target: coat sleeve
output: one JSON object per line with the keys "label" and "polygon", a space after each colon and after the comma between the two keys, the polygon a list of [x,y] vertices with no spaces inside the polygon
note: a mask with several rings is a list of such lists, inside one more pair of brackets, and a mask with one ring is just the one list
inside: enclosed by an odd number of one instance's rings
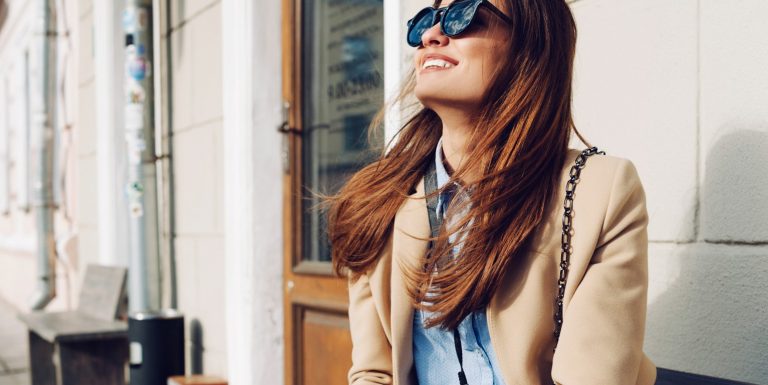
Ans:
{"label": "coat sleeve", "polygon": [[655,380],[655,368],[642,351],[645,327],[648,275],[647,259],[648,249],[647,228],[648,218],[646,206],[645,193],[634,165],[626,159],[621,159],[614,174],[602,230],[588,268],[564,311],[560,340],[553,358],[552,377],[557,385],[652,385]]}
{"label": "coat sleeve", "polygon": [[391,346],[385,334],[373,299],[368,274],[363,274],[357,280],[349,279],[349,318],[352,341],[352,366],[348,374],[349,385],[369,385],[392,384],[392,363]]}

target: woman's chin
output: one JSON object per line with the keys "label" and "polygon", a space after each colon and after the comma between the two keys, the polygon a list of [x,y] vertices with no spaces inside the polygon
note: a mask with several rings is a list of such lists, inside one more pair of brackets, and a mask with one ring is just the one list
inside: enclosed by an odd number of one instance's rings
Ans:
{"label": "woman's chin", "polygon": [[458,108],[478,104],[474,102],[474,98],[467,98],[461,97],[460,90],[434,92],[414,92],[414,94],[419,101],[427,108],[434,110],[438,110],[442,108]]}

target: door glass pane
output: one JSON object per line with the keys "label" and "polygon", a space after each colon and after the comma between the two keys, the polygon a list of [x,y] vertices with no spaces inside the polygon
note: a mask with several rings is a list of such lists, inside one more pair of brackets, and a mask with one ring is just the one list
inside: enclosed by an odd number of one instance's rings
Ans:
{"label": "door glass pane", "polygon": [[303,259],[313,261],[330,261],[330,251],[326,234],[326,214],[317,208],[319,201],[312,193],[334,194],[356,170],[372,160],[367,137],[368,125],[383,101],[383,0],[302,0],[302,112],[302,153]]}

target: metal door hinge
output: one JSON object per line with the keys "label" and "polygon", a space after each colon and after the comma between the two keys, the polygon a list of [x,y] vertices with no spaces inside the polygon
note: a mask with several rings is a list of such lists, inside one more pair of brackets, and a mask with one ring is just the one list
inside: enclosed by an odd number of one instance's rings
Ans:
{"label": "metal door hinge", "polygon": [[291,127],[289,123],[290,111],[291,106],[289,102],[284,102],[281,110],[282,114],[282,121],[278,128],[278,132],[286,134],[294,134],[301,135],[301,130]]}
{"label": "metal door hinge", "polygon": [[281,157],[284,173],[288,173],[290,170],[290,153],[289,134],[301,135],[301,131],[290,126],[289,121],[291,104],[288,102],[284,102],[281,109],[282,115],[282,122],[277,128],[279,133],[283,134],[281,141],[282,145],[281,152]]}

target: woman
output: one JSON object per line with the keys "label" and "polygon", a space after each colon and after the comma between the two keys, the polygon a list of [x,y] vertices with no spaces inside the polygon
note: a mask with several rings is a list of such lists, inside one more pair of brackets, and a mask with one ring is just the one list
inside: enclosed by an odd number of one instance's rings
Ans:
{"label": "woman", "polygon": [[[349,315],[353,346],[349,384],[498,384],[513,385],[552,384],[579,385],[654,384],[656,368],[642,351],[647,295],[647,216],[644,191],[632,162],[613,156],[591,156],[578,177],[578,189],[565,203],[566,189],[576,188],[569,174],[579,151],[568,148],[572,123],[570,98],[576,31],[570,10],[563,0],[439,0],[408,21],[407,42],[414,47],[415,78],[403,90],[401,98],[413,94],[422,106],[399,131],[396,143],[380,159],[356,173],[331,202],[329,232],[336,271],[349,277]],[[567,276],[562,294],[562,328],[553,335],[558,309],[555,302],[560,274]],[[562,243],[569,252],[561,273]]]}

